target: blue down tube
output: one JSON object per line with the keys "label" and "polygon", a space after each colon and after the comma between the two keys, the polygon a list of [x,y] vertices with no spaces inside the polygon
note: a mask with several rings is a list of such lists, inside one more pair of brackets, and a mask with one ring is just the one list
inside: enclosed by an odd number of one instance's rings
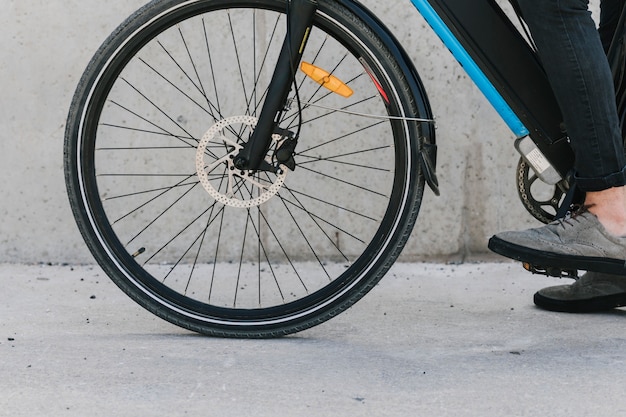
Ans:
{"label": "blue down tube", "polygon": [[475,84],[479,88],[495,109],[518,138],[524,137],[530,134],[528,130],[499,93],[483,72],[446,25],[427,0],[411,0],[414,5],[457,60],[463,67]]}

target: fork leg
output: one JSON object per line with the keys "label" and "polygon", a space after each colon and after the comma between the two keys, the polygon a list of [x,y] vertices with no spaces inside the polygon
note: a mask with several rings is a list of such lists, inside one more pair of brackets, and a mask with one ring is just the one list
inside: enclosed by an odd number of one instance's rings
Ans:
{"label": "fork leg", "polygon": [[249,141],[235,159],[234,163],[237,168],[243,170],[258,170],[271,143],[271,137],[277,125],[289,94],[311,29],[314,15],[317,8],[317,0],[290,0],[288,8],[288,30],[282,48],[257,125]]}

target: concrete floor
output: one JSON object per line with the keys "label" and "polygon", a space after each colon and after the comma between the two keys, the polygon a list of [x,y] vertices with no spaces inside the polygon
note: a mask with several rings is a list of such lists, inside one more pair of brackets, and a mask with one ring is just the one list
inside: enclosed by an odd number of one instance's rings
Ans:
{"label": "concrete floor", "polygon": [[350,310],[327,323],[293,336],[272,340],[224,340],[199,336],[168,324],[135,305],[95,266],[50,266],[0,265],[0,276],[4,284],[0,293],[0,415],[19,416],[275,416],[587,416],[626,415],[625,389],[626,373],[626,310],[585,316],[544,312],[532,306],[532,294],[543,286],[566,282],[528,274],[515,263],[470,263],[461,265],[427,264],[397,264],[376,289]]}

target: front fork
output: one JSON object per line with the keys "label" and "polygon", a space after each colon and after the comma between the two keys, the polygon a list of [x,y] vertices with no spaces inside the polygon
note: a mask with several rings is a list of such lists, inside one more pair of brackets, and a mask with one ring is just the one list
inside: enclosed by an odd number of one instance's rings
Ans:
{"label": "front fork", "polygon": [[311,30],[314,16],[317,9],[317,0],[288,0],[287,7],[287,32],[267,94],[256,126],[249,140],[235,158],[234,162],[236,169],[258,171],[272,143],[272,136],[275,132],[286,105],[287,100]]}

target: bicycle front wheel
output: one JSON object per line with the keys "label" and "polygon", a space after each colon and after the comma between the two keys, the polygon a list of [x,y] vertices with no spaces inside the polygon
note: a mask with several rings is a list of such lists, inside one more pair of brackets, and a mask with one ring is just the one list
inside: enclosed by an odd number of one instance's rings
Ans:
{"label": "bicycle front wheel", "polygon": [[[280,150],[293,152],[293,160],[281,159],[280,169],[246,173],[235,169],[232,159],[254,130],[286,31],[284,0],[209,0],[187,1],[157,0],[148,4],[123,23],[103,44],[84,74],[72,103],[66,132],[65,163],[67,189],[76,221],[93,255],[113,281],[140,305],[172,323],[204,334],[233,337],[270,337],[288,334],[319,324],[349,307],[374,286],[397,257],[411,231],[422,198],[424,180],[418,159],[421,143],[419,124],[401,117],[430,117],[418,112],[415,100],[399,67],[372,29],[346,8],[332,1],[321,0],[303,60],[337,79],[353,93],[349,97],[330,91],[299,72],[265,162],[276,166]],[[362,115],[383,115],[397,118],[371,118]]]}

